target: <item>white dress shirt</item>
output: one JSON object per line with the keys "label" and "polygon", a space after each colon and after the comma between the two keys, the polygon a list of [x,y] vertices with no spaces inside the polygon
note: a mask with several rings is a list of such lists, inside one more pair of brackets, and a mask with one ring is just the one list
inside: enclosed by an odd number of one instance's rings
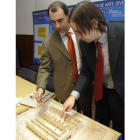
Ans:
{"label": "white dress shirt", "polygon": [[[107,32],[105,33],[104,31],[103,33],[99,40],[97,41],[101,43],[101,46],[104,58],[104,66],[103,81],[103,85],[108,88],[111,89],[115,88],[114,87],[114,86],[111,73],[109,59],[108,44],[108,37]],[[98,57],[98,54],[97,55]]]}

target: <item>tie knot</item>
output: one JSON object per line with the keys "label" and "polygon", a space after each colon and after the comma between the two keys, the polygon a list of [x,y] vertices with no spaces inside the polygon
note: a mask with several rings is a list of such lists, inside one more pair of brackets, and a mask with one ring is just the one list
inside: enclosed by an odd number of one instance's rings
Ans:
{"label": "tie knot", "polygon": [[69,37],[71,37],[71,33],[70,32],[66,32],[66,34],[65,35]]}
{"label": "tie knot", "polygon": [[97,41],[96,44],[97,46],[101,43]]}
{"label": "tie knot", "polygon": [[97,48],[101,48],[101,43],[97,41],[96,44]]}

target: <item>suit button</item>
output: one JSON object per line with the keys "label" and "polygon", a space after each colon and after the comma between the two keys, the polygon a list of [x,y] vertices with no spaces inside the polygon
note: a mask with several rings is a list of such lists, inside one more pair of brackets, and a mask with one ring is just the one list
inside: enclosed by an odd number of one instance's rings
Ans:
{"label": "suit button", "polygon": [[71,65],[71,62],[68,63]]}
{"label": "suit button", "polygon": [[74,86],[74,84],[70,84],[73,86]]}

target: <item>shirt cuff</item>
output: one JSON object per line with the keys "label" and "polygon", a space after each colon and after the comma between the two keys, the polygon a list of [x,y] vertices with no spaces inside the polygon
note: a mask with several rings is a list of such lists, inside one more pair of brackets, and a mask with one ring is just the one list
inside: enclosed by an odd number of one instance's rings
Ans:
{"label": "shirt cuff", "polygon": [[80,96],[79,92],[78,92],[74,90],[73,90],[70,95],[74,96],[76,99],[77,101]]}

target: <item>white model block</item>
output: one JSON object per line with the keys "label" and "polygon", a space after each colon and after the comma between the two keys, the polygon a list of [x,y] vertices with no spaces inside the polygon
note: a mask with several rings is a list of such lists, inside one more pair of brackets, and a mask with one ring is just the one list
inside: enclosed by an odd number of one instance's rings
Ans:
{"label": "white model block", "polygon": [[[39,107],[40,105],[35,98],[35,95],[36,91],[34,91],[28,95],[22,99],[23,100],[18,101],[18,103],[29,106],[35,108]],[[55,93],[47,91],[46,89],[45,92],[45,93],[42,97],[42,101],[45,102],[52,97]]]}

